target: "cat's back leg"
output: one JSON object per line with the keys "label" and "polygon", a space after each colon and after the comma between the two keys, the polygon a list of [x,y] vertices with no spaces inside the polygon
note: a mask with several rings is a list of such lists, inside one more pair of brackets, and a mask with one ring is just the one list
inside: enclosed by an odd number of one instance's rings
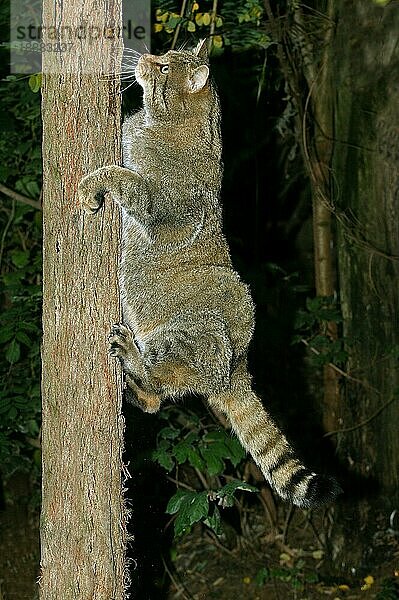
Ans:
{"label": "cat's back leg", "polygon": [[204,311],[193,313],[186,311],[175,315],[168,321],[141,335],[139,331],[134,333],[125,325],[115,325],[110,336],[111,354],[120,359],[125,373],[136,383],[139,388],[149,394],[155,394],[162,399],[180,397],[187,393],[194,393],[208,396],[228,386],[232,355],[232,351],[225,324],[222,318]]}
{"label": "cat's back leg", "polygon": [[132,331],[126,324],[115,324],[112,328],[109,338],[110,348],[110,355],[120,359],[125,376],[125,381],[127,386],[126,395],[128,401],[139,407],[145,412],[154,413],[159,410],[161,403],[161,396],[153,391],[145,389],[146,377],[146,373],[141,354]]}

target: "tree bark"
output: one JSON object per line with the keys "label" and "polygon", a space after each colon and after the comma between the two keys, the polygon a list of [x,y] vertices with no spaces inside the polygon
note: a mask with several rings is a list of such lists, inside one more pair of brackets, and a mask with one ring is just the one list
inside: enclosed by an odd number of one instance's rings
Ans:
{"label": "tree bark", "polygon": [[[292,3],[288,10],[286,17],[289,26],[284,27],[274,15],[269,0],[264,0],[265,7],[273,37],[278,42],[277,51],[279,62],[297,110],[297,131],[305,168],[309,177],[313,219],[313,233],[315,288],[316,296],[330,299],[336,295],[337,289],[333,227],[330,172],[333,147],[333,120],[331,90],[331,72],[330,55],[334,29],[334,0],[324,0],[316,1],[318,11],[314,11],[298,3]],[[329,432],[336,429],[339,403],[339,377],[337,370],[326,364],[323,369],[323,426],[325,431]],[[336,322],[328,322],[323,334],[334,340],[339,336]],[[302,88],[305,81],[307,89],[305,95]]]}
{"label": "tree bark", "polygon": [[[323,47],[319,61],[315,64],[316,50],[312,48],[306,54],[306,44],[302,52],[303,68],[309,91],[310,116],[304,113],[302,137],[304,141],[302,149],[309,177],[312,200],[314,255],[315,289],[317,297],[332,298],[337,294],[337,288],[333,226],[332,204],[331,165],[333,146],[333,119],[331,89],[331,81],[332,77],[330,60],[331,44],[333,37],[333,28],[334,0],[327,0],[326,7],[319,7],[326,10],[326,20]],[[337,428],[337,414],[340,400],[339,377],[336,370],[326,364],[323,369],[323,428],[327,433]],[[339,334],[336,322],[328,322],[324,333],[332,340],[336,340]],[[308,119],[313,123],[308,147],[306,147],[307,127]],[[298,8],[295,13],[300,17],[302,8]],[[298,27],[303,26],[302,20],[298,20]]]}
{"label": "tree bark", "polygon": [[[305,22],[300,4],[294,10],[295,14],[288,27],[289,48],[285,55],[279,49],[279,57],[286,78],[298,102],[303,138],[303,154],[310,177],[314,213],[316,286],[318,295],[332,295],[335,290],[331,249],[331,213],[335,216],[337,260],[340,298],[343,316],[343,332],[349,357],[346,376],[340,382],[344,393],[338,394],[336,375],[326,368],[325,375],[332,374],[331,382],[325,381],[325,428],[333,434],[337,444],[337,453],[346,472],[346,483],[343,476],[344,497],[336,506],[331,540],[335,566],[352,574],[372,568],[373,562],[373,536],[377,528],[377,518],[385,530],[398,528],[389,521],[399,501],[399,376],[398,359],[399,337],[399,217],[398,133],[399,111],[398,95],[399,55],[397,40],[399,17],[397,2],[387,2],[384,7],[372,0],[356,3],[349,0],[316,0]],[[309,119],[305,118],[298,84],[304,77],[307,81],[309,93],[305,106],[311,109]],[[270,8],[269,0],[264,1],[274,32],[278,28]],[[314,129],[303,125],[314,118]]]}
{"label": "tree bark", "polygon": [[[121,376],[119,368],[107,354],[107,336],[111,324],[120,321],[119,293],[117,279],[117,267],[120,237],[119,213],[116,205],[110,202],[94,217],[85,216],[77,202],[76,187],[82,176],[104,164],[120,164],[120,95],[115,81],[101,77],[93,68],[103,52],[115,52],[115,47],[98,47],[104,40],[85,46],[74,38],[75,49],[70,54],[51,52],[44,53],[43,116],[43,155],[44,173],[43,206],[44,235],[43,362],[42,388],[43,398],[43,498],[41,524],[41,562],[40,595],[42,600],[78,599],[121,600],[124,596],[126,569],[125,561],[126,523],[122,485],[122,456],[124,423],[121,411]],[[49,0],[44,0],[43,24],[57,27],[63,42],[62,26],[92,23],[92,14],[102,23],[121,24],[121,7],[118,2],[66,0],[57,15],[57,5]],[[54,44],[54,40],[45,33],[43,42]],[[116,59],[121,56],[116,43]]]}
{"label": "tree bark", "polygon": [[[339,454],[349,475],[345,490],[347,501],[338,506],[334,531],[334,549],[336,565],[355,571],[373,561],[371,535],[375,532],[377,515],[388,530],[390,513],[398,507],[399,461],[399,372],[397,358],[399,343],[399,232],[398,225],[399,203],[399,178],[398,174],[399,140],[398,132],[399,114],[398,91],[399,57],[397,38],[399,15],[395,1],[382,8],[371,2],[354,3],[348,0],[340,0],[336,5],[337,30],[334,42],[332,96],[335,100],[334,114],[335,118],[333,170],[336,183],[339,275],[341,302],[344,320],[344,333],[350,358],[348,368],[351,375],[364,381],[363,385],[347,381],[345,385],[345,398],[341,405],[340,427],[343,431],[337,434]],[[356,537],[351,533],[354,521],[358,524]]]}

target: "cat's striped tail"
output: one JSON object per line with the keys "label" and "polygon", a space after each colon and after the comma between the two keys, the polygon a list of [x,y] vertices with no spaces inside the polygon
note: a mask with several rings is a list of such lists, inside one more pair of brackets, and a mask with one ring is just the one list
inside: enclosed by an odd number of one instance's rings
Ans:
{"label": "cat's striped tail", "polygon": [[332,501],[342,490],[334,478],[314,473],[302,464],[284,435],[266,411],[261,402],[251,388],[251,379],[246,369],[242,367],[233,374],[230,391],[209,397],[210,405],[225,414],[229,420],[243,447],[250,453],[262,472],[265,478],[278,495],[298,506],[303,508],[314,507]]}

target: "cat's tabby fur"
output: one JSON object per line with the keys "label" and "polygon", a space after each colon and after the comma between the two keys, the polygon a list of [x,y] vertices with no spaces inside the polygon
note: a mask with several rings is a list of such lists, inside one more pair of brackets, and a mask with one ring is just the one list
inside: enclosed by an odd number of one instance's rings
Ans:
{"label": "cat's tabby fur", "polygon": [[125,121],[123,131],[124,167],[112,166],[101,168],[84,178],[79,185],[79,195],[86,212],[96,213],[108,192],[121,207],[123,217],[123,245],[120,275],[123,309],[123,324],[114,325],[110,338],[112,354],[121,360],[128,386],[136,404],[148,412],[156,412],[163,400],[193,393],[205,396],[211,406],[226,415],[242,444],[251,454],[268,481],[280,496],[302,507],[313,506],[333,499],[340,489],[333,479],[315,474],[303,465],[252,389],[247,366],[247,354],[254,327],[254,307],[249,290],[232,267],[228,247],[222,231],[220,196],[222,170],[219,102],[216,90],[210,78],[206,47],[203,42],[193,51],[170,51],[162,56],[142,55],[136,69],[136,78],[144,90],[144,108]]}

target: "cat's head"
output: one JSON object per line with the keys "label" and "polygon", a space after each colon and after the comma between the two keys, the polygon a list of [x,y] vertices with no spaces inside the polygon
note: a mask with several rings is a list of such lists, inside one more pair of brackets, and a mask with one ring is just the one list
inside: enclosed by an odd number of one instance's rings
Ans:
{"label": "cat's head", "polygon": [[144,105],[147,111],[153,115],[161,118],[176,117],[191,110],[206,100],[211,88],[209,77],[209,62],[205,40],[203,40],[191,51],[179,51],[171,50],[160,56],[145,54],[139,59],[135,72],[136,79],[144,91]]}

